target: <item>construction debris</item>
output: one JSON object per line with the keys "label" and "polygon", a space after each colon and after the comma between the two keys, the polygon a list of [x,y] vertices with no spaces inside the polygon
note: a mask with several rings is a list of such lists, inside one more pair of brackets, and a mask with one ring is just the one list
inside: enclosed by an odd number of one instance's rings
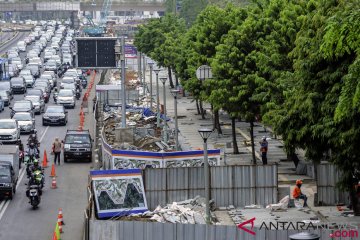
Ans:
{"label": "construction debris", "polygon": [[[134,214],[128,216],[124,218],[119,218],[122,220],[129,220],[131,221],[136,220],[156,222],[167,223],[172,223],[195,224],[206,224],[205,217],[205,199],[198,196],[193,199],[189,199],[181,202],[174,202],[163,207],[159,206],[153,211],[148,211],[144,213]],[[213,210],[213,201],[210,201],[210,205]],[[212,216],[212,222],[215,223],[216,219]]]}

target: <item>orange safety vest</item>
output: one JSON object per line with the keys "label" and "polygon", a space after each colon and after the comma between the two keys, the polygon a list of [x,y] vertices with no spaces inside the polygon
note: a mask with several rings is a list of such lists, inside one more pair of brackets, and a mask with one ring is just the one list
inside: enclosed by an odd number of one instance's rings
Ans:
{"label": "orange safety vest", "polygon": [[299,197],[301,194],[301,189],[297,186],[296,185],[293,191],[293,195],[292,193],[293,197],[294,199],[295,197],[295,199]]}

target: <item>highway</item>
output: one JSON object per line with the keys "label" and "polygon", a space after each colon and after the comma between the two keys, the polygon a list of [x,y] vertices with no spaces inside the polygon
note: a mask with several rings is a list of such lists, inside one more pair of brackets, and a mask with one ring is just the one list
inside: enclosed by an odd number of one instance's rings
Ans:
{"label": "highway", "polygon": [[[88,173],[92,163],[72,162],[64,164],[62,154],[61,157],[61,166],[56,165],[57,185],[58,189],[51,189],[51,178],[49,177],[54,156],[50,155],[52,143],[56,136],[63,140],[67,129],[77,129],[79,122],[80,100],[78,100],[75,109],[68,109],[68,124],[65,126],[42,126],[41,115],[36,115],[36,126],[38,139],[42,142],[40,148],[42,162],[44,151],[47,150],[47,156],[51,166],[45,169],[45,185],[39,208],[34,211],[28,201],[25,192],[27,179],[24,167],[21,168],[16,193],[13,200],[0,200],[0,239],[19,240],[30,239],[52,239],[52,235],[57,219],[58,209],[62,208],[65,225],[63,229],[62,239],[72,239],[70,240],[82,239],[83,233],[83,215],[87,202],[87,187]],[[13,42],[7,44],[7,48],[0,48],[0,52],[4,51],[14,45],[20,39],[25,37],[27,33],[20,33]],[[4,111],[0,114],[0,118],[9,118],[11,114],[7,106]],[[23,94],[13,96],[12,105],[15,100],[19,100],[23,99]],[[54,105],[52,93],[49,102],[45,106]],[[22,142],[25,143],[29,135],[21,135]],[[20,57],[25,57],[23,52]],[[28,45],[27,50],[30,49]]]}
{"label": "highway", "polygon": [[[9,49],[14,46],[16,46],[17,42],[24,39],[28,34],[29,36],[29,32],[18,32],[18,33],[12,40],[7,42],[3,45],[1,45],[0,50],[0,55],[4,54]],[[12,35],[12,32],[11,33]]]}

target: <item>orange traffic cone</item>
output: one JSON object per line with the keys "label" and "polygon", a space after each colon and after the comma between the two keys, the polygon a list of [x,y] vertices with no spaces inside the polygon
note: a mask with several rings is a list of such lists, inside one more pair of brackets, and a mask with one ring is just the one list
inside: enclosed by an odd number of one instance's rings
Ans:
{"label": "orange traffic cone", "polygon": [[62,224],[59,218],[58,220],[59,232],[62,233],[63,233],[62,228]]}
{"label": "orange traffic cone", "polygon": [[52,240],[58,240],[55,230],[53,234]]}
{"label": "orange traffic cone", "polygon": [[42,165],[43,168],[47,168],[48,167],[47,154],[45,149],[44,151],[44,155]]}
{"label": "orange traffic cone", "polygon": [[55,165],[53,163],[52,166],[50,177],[56,177],[55,169]]}
{"label": "orange traffic cone", "polygon": [[58,221],[60,219],[61,220],[61,224],[64,225],[65,225],[64,221],[63,220],[62,208],[59,208],[58,217]]}
{"label": "orange traffic cone", "polygon": [[54,176],[52,179],[52,183],[51,187],[52,189],[56,189],[57,188],[56,179]]}

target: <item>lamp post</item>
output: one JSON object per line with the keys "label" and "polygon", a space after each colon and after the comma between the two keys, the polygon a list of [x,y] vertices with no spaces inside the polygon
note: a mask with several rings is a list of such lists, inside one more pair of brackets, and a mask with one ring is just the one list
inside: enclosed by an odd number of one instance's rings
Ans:
{"label": "lamp post", "polygon": [[152,92],[152,75],[153,67],[154,63],[153,62],[149,62],[148,64],[150,68],[150,110],[152,110],[153,101],[152,96],[153,95]]}
{"label": "lamp post", "polygon": [[159,100],[159,82],[158,75],[160,71],[160,69],[155,69],[154,71],[156,74],[156,103],[157,119],[157,127],[160,127],[160,117]]}
{"label": "lamp post", "polygon": [[177,110],[177,97],[180,91],[178,90],[171,90],[171,94],[173,95],[174,99],[174,104],[175,120],[175,150],[177,151],[179,150],[178,133],[178,127]]}
{"label": "lamp post", "polygon": [[163,98],[164,106],[163,123],[163,139],[166,144],[167,142],[167,131],[166,114],[166,90],[165,85],[167,78],[163,78],[165,77],[161,78],[160,79],[160,80],[163,84]]}
{"label": "lamp post", "polygon": [[143,70],[142,72],[143,80],[142,84],[144,89],[144,95],[146,95],[146,83],[145,79],[146,67],[146,57],[144,53],[143,56],[143,65],[142,63]]}
{"label": "lamp post", "polygon": [[125,58],[125,38],[123,37],[121,37],[121,49],[122,47],[121,56],[121,81],[122,99],[122,115],[121,120],[122,118],[122,125],[121,123],[122,128],[126,128],[126,92],[125,85],[126,79]]}
{"label": "lamp post", "polygon": [[208,155],[207,144],[207,140],[210,136],[213,130],[206,128],[202,128],[198,130],[199,133],[203,139],[204,143],[204,168],[205,188],[205,196],[206,212],[205,210],[206,216],[206,223],[209,224],[210,224],[210,208],[209,204],[210,198],[209,176],[209,172]]}

